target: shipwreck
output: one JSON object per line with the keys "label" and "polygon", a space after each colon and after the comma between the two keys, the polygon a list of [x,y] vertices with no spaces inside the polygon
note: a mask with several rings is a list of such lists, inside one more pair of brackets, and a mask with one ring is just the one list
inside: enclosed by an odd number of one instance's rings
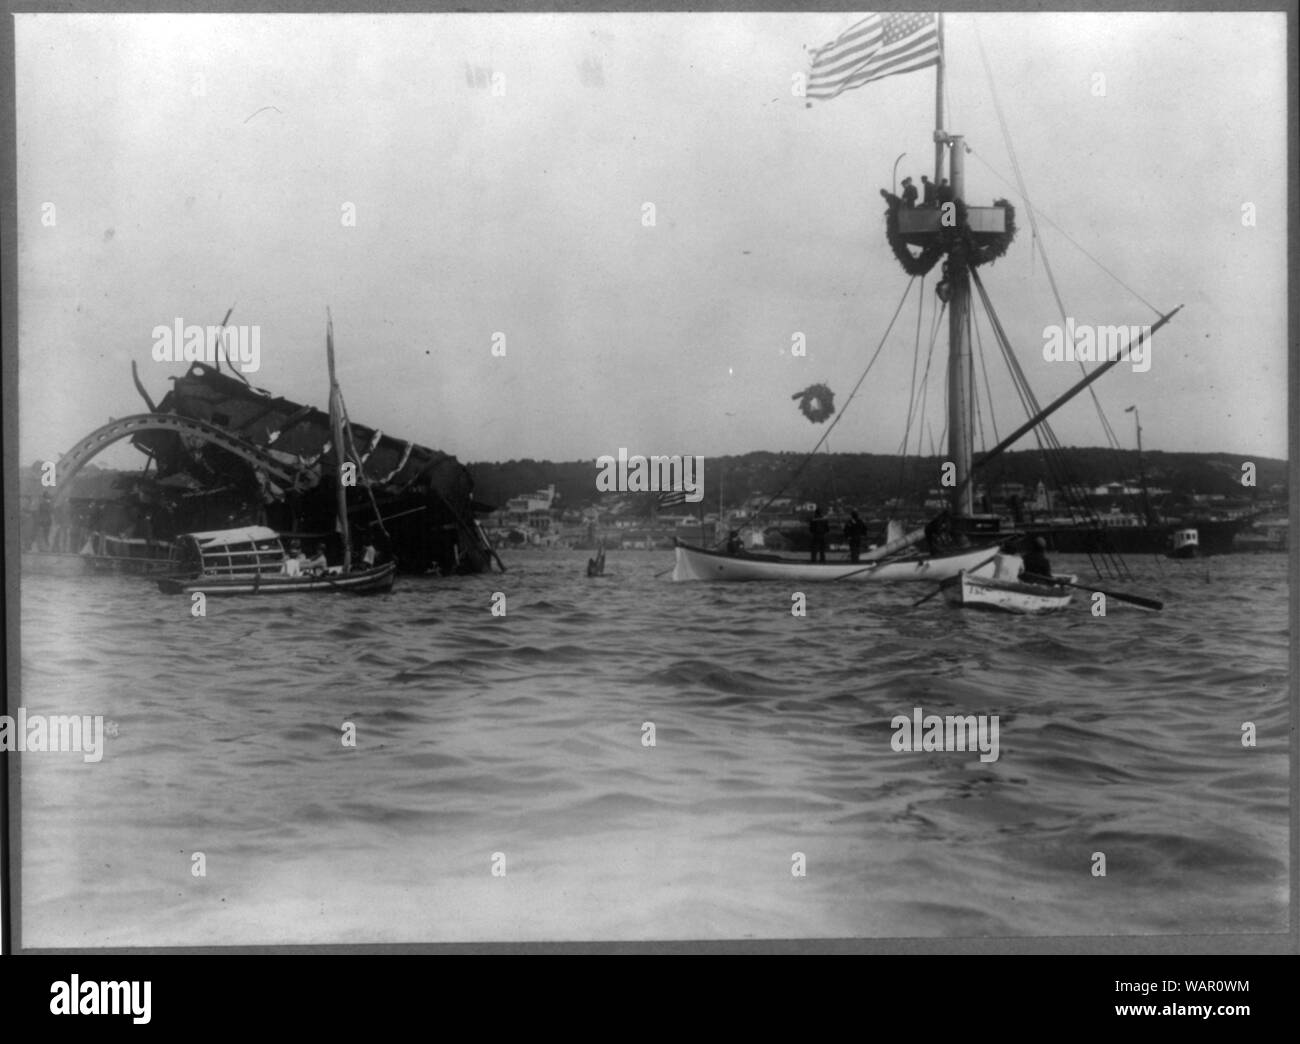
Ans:
{"label": "shipwreck", "polygon": [[[236,370],[233,377],[206,363],[194,362],[156,406],[132,365],[133,376],[149,412],[115,419],[85,437],[59,460],[59,491],[68,490],[78,470],[109,445],[127,439],[148,458],[132,497],[130,535],[161,549],[182,533],[237,526],[268,526],[284,536],[312,538],[328,544],[337,541],[336,495],[341,477],[332,448],[330,413],[255,388]],[[493,508],[474,499],[474,484],[468,469],[451,455],[349,420],[351,435],[360,457],[359,473],[343,476],[344,485],[355,486],[348,511],[362,529],[379,514],[385,548],[403,573],[475,573],[503,566],[475,517]]]}

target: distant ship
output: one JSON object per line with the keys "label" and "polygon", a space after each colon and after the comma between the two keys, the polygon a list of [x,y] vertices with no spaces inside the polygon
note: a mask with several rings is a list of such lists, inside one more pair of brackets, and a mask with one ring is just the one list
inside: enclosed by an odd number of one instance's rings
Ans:
{"label": "distant ship", "polygon": [[1042,536],[1048,543],[1049,550],[1069,554],[1083,554],[1111,552],[1124,555],[1170,554],[1176,550],[1175,537],[1180,532],[1193,530],[1197,533],[1200,555],[1221,555],[1231,553],[1236,534],[1250,524],[1250,518],[1222,519],[1187,517],[1174,522],[1146,524],[1136,515],[1111,516],[1101,515],[1096,522],[1029,523],[1018,528],[1033,536]]}

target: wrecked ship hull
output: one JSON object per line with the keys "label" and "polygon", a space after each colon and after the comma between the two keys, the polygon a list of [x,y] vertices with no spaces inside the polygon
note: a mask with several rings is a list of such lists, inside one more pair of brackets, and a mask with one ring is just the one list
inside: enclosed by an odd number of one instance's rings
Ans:
{"label": "wrecked ship hull", "polygon": [[[155,460],[159,481],[184,480],[208,498],[208,514],[217,525],[265,524],[283,533],[318,539],[331,549],[338,544],[336,490],[339,479],[328,412],[265,392],[196,361],[155,408],[158,413],[174,414],[221,428],[259,449],[276,468],[260,468],[216,445],[172,431],[145,431],[132,437],[132,444]],[[366,488],[367,483],[384,520],[388,538],[376,534],[381,550],[394,555],[402,572],[480,572],[490,567],[492,552],[475,519],[475,507],[472,476],[456,457],[351,421],[352,438],[362,462],[354,487],[349,489],[349,517],[356,531],[364,531],[376,515]]]}

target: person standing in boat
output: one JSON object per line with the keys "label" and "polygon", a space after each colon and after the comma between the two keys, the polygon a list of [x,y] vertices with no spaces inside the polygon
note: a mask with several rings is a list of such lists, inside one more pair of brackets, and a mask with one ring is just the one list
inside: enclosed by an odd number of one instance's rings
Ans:
{"label": "person standing in boat", "polygon": [[814,516],[809,523],[811,535],[811,562],[826,563],[826,544],[830,526],[821,507],[816,507]]}
{"label": "person standing in boat", "polygon": [[867,532],[867,526],[855,509],[850,512],[850,518],[844,527],[844,535],[848,544],[851,562],[857,563],[860,557],[862,541]]}
{"label": "person standing in boat", "polygon": [[930,553],[934,555],[952,547],[954,543],[951,520],[952,518],[950,510],[945,508],[929,523],[925,527],[924,531]]}
{"label": "person standing in boat", "polygon": [[358,558],[356,563],[363,569],[370,569],[376,564],[377,554],[377,550],[374,539],[372,534],[368,534],[364,541]]}
{"label": "person standing in boat", "polygon": [[910,209],[915,207],[918,196],[917,190],[913,184],[911,177],[905,177],[902,183],[903,186],[902,197],[903,206]]}
{"label": "person standing in boat", "polygon": [[726,544],[726,554],[733,556],[739,556],[743,551],[743,543],[738,530],[733,529],[729,531],[727,543]]}
{"label": "person standing in boat", "polygon": [[1047,545],[1045,540],[1041,535],[1032,539],[1026,538],[1025,545],[1026,549],[1022,556],[1023,565],[1021,572],[1021,578],[1030,582],[1049,582],[1052,576],[1050,563],[1045,553]]}
{"label": "person standing in boat", "polygon": [[935,190],[935,184],[929,179],[927,175],[921,175],[922,187],[922,207],[932,208],[936,205]]}

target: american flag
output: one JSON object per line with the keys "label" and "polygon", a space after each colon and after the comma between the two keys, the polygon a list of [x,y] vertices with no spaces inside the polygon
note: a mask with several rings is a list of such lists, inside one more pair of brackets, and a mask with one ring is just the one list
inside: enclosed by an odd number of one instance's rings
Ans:
{"label": "american flag", "polygon": [[686,503],[686,495],[685,491],[666,491],[661,493],[657,501],[658,507],[666,507],[679,505]]}
{"label": "american flag", "polygon": [[933,13],[889,13],[870,15],[844,32],[839,38],[812,53],[812,66],[805,97],[810,100],[828,100],[847,90],[863,86],[870,81],[935,65],[940,57],[937,14]]}

